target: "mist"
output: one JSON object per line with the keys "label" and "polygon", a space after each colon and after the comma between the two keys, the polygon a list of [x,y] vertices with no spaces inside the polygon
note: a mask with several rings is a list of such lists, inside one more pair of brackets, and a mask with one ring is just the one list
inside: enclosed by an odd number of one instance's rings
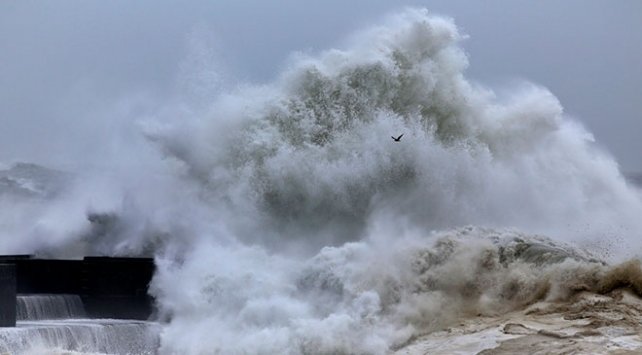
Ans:
{"label": "mist", "polygon": [[[351,5],[282,3],[278,6],[249,2],[227,5],[195,2],[185,6],[86,2],[62,6],[30,3],[8,5],[0,20],[1,44],[10,55],[1,69],[3,107],[0,116],[9,118],[0,136],[1,186],[0,247],[4,253],[31,253],[48,257],[76,257],[84,255],[153,256],[158,267],[149,292],[157,301],[162,353],[359,353],[385,353],[469,315],[506,313],[538,300],[567,300],[579,284],[595,285],[593,292],[609,288],[611,264],[639,258],[642,205],[641,191],[626,180],[620,163],[635,171],[638,157],[623,139],[601,141],[639,113],[630,99],[638,82],[627,82],[639,67],[626,52],[601,48],[612,56],[572,58],[568,67],[552,65],[567,53],[581,54],[612,22],[592,27],[555,14],[581,17],[602,11],[605,3],[591,3],[580,11],[570,2],[555,10],[523,6],[533,22],[549,15],[552,23],[540,34],[496,2],[483,8],[507,22],[478,23],[479,9],[461,4],[390,9],[391,4]],[[582,85],[587,76],[583,68],[617,79],[620,95],[602,95],[608,80]],[[609,107],[610,124],[592,132],[602,121],[578,115],[594,106]],[[568,36],[548,37],[570,23],[587,30],[585,42]],[[537,245],[546,257],[519,256],[524,246]],[[620,25],[634,16],[622,2]],[[635,268],[623,278],[635,283]],[[519,22],[524,33],[507,30]],[[614,29],[609,36],[627,37]],[[625,131],[635,132],[636,121]]]}
{"label": "mist", "polygon": [[[642,90],[641,67],[637,60],[641,55],[642,12],[637,2],[575,1],[561,3],[550,1],[505,3],[500,1],[487,2],[483,6],[457,1],[409,2],[397,5],[382,1],[342,3],[288,1],[275,3],[244,1],[236,4],[194,1],[184,5],[171,2],[69,2],[50,4],[34,1],[3,4],[0,14],[0,90],[2,130],[0,134],[0,160],[6,164],[16,161],[32,161],[68,167],[91,164],[79,151],[89,152],[111,162],[123,160],[121,147],[136,139],[132,123],[158,110],[159,104],[176,98],[177,91],[184,90],[185,71],[181,69],[193,54],[190,43],[197,37],[211,50],[209,62],[201,62],[202,70],[216,73],[232,86],[242,82],[264,82],[274,79],[295,51],[314,52],[340,44],[347,34],[375,22],[387,13],[409,5],[427,6],[433,13],[454,17],[468,38],[461,44],[474,60],[467,72],[471,78],[500,89],[509,87],[516,81],[531,80],[547,87],[563,102],[566,113],[584,122],[596,136],[598,144],[615,155],[625,171],[636,172],[642,170],[639,154],[641,147],[637,136],[642,109],[635,95]],[[216,89],[209,88],[200,94],[212,98]]]}

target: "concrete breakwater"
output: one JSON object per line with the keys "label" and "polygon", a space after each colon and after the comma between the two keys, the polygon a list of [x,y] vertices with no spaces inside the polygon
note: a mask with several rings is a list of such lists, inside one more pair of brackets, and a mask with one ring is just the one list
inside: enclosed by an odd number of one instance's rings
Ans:
{"label": "concrete breakwater", "polygon": [[28,255],[13,255],[11,256],[0,256],[0,326],[11,327],[16,325],[18,295],[78,295],[82,301],[87,318],[101,318],[147,320],[153,312],[153,300],[146,292],[154,271],[153,259],[146,258],[130,258],[86,257],[81,260],[68,260],[38,259]]}

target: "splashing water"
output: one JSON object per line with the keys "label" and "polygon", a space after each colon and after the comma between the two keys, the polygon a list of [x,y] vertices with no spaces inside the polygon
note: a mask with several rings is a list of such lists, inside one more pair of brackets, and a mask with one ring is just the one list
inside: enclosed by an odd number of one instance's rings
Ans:
{"label": "splashing water", "polygon": [[[637,233],[640,197],[627,186],[614,161],[591,145],[592,137],[576,123],[564,117],[560,103],[547,90],[529,84],[516,90],[512,97],[496,99],[491,91],[471,85],[462,75],[468,60],[457,43],[461,37],[450,20],[431,17],[422,11],[411,10],[357,36],[348,49],[327,51],[315,58],[299,57],[274,85],[244,88],[219,98],[213,105],[212,113],[193,126],[193,132],[186,133],[184,126],[149,133],[168,154],[181,162],[189,175],[202,184],[211,198],[225,200],[234,212],[241,237],[264,243],[272,237],[280,247],[284,238],[294,239],[315,247],[358,239],[370,233],[368,227],[387,218],[400,228],[400,217],[408,226],[435,229],[471,224],[494,226],[517,226],[526,230],[571,238],[601,237],[606,233]],[[403,144],[394,144],[389,136],[405,132]]]}
{"label": "splashing water", "polygon": [[[561,103],[546,89],[529,84],[516,88],[510,97],[497,97],[492,91],[465,80],[467,57],[459,45],[462,37],[451,20],[429,15],[426,11],[410,9],[354,36],[345,48],[329,50],[314,56],[298,55],[274,84],[245,86],[218,96],[206,114],[183,115],[181,122],[147,121],[144,134],[167,156],[170,174],[152,176],[133,171],[126,195],[113,186],[105,190],[127,198],[107,198],[93,206],[92,222],[74,230],[76,223],[65,224],[61,231],[75,230],[73,239],[58,238],[51,248],[80,241],[104,253],[126,254],[155,253],[158,269],[150,291],[157,297],[161,318],[167,322],[161,335],[161,353],[284,354],[381,354],[466,316],[507,312],[541,299],[563,300],[580,288],[601,293],[613,286],[607,280],[636,280],[634,271],[617,273],[600,259],[621,260],[640,248],[642,201],[639,191],[628,185],[612,158],[595,147],[591,135],[563,114]],[[73,192],[72,206],[86,208],[82,192]],[[565,243],[593,248],[597,257]],[[403,141],[395,142],[389,138],[404,133]],[[93,184],[86,182],[76,189],[82,191]]]}
{"label": "splashing water", "polygon": [[[587,245],[599,245],[615,234],[622,249],[610,249],[616,255],[639,245],[634,236],[639,235],[642,204],[639,194],[626,184],[612,158],[592,146],[592,138],[579,124],[564,117],[560,103],[545,89],[531,85],[518,88],[511,97],[497,99],[492,91],[473,85],[462,76],[468,60],[458,44],[461,37],[451,20],[430,16],[422,10],[409,10],[356,36],[348,48],[327,51],[315,57],[299,57],[273,85],[243,88],[217,99],[210,116],[195,125],[194,132],[168,127],[148,133],[169,155],[181,163],[187,176],[202,187],[206,198],[228,209],[217,213],[224,228],[221,239],[204,237],[176,263],[176,255],[161,256],[153,291],[170,322],[163,337],[161,350],[168,353],[217,351],[221,353],[381,353],[468,315],[505,312],[540,299],[563,299],[573,292],[576,279],[600,285],[609,269],[594,257],[581,257],[553,241],[551,249],[538,250],[538,239],[525,234],[497,229],[472,228],[441,234],[429,231],[473,224],[497,228],[509,226]],[[534,259],[511,259],[504,244],[526,239]],[[557,259],[537,263],[542,254],[566,249]],[[396,144],[388,137],[404,132],[404,140]]]}

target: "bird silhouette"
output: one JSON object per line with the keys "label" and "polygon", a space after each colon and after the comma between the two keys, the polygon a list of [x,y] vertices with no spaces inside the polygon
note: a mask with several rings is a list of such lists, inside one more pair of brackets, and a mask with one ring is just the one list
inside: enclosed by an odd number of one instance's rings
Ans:
{"label": "bird silhouette", "polygon": [[399,142],[403,136],[403,134],[399,135],[399,136],[395,138],[396,137],[392,136],[391,137],[395,142]]}

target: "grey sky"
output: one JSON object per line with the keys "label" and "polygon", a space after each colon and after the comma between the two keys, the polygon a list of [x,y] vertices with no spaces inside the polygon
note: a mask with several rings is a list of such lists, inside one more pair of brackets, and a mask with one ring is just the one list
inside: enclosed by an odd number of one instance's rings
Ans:
{"label": "grey sky", "polygon": [[[114,0],[108,1],[24,1],[0,2],[0,162],[19,160],[62,163],[92,155],[110,154],[120,142],[113,142],[114,131],[132,128],[122,123],[153,110],[154,103],[163,102],[174,95],[180,64],[186,57],[189,34],[200,28],[209,33],[215,54],[228,77],[255,82],[267,82],[280,71],[292,51],[318,51],[338,44],[350,33],[406,6],[423,6],[436,13],[453,17],[464,33],[471,36],[463,44],[470,57],[469,78],[501,89],[516,80],[528,80],[548,87],[561,101],[568,113],[584,122],[595,135],[599,143],[615,155],[625,171],[642,171],[642,2],[636,1],[401,1],[363,0],[343,1],[260,0],[220,1]],[[130,105],[121,103],[128,97],[141,98]],[[121,140],[136,133],[128,131]]]}

